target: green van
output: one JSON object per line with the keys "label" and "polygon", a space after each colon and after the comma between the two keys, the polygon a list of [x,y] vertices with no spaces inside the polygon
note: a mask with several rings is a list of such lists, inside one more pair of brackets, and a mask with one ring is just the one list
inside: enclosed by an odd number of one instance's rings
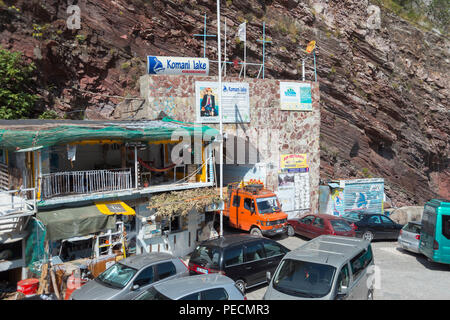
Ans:
{"label": "green van", "polygon": [[420,252],[434,262],[450,264],[450,200],[442,200],[432,199],[425,204],[422,219],[422,228],[420,236],[420,243],[419,248]]}

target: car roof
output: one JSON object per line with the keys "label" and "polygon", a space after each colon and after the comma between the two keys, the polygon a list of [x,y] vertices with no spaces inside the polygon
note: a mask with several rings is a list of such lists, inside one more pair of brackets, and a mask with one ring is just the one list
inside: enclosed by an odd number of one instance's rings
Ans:
{"label": "car roof", "polygon": [[168,297],[172,299],[177,299],[196,292],[200,291],[219,287],[223,287],[229,285],[234,285],[234,281],[228,277],[217,273],[213,273],[211,274],[207,274],[184,277],[174,279],[163,282],[154,286],[159,292]]}
{"label": "car roof", "polygon": [[410,221],[407,223],[411,224],[420,225],[418,226],[422,225],[422,223],[418,221]]}
{"label": "car roof", "polygon": [[366,249],[371,244],[366,240],[351,237],[335,236],[321,235],[320,237],[314,238],[298,248],[287,253],[283,259],[287,259],[300,260],[317,263],[331,265],[337,268],[339,267],[347,261],[355,256],[362,250]]}
{"label": "car roof", "polygon": [[175,257],[171,254],[158,252],[153,252],[151,253],[147,253],[131,256],[125,259],[118,261],[121,263],[125,265],[139,270],[140,269],[157,262],[172,259]]}
{"label": "car roof", "polygon": [[218,237],[216,238],[203,241],[200,245],[206,245],[220,247],[222,248],[230,246],[230,245],[239,244],[245,243],[251,241],[265,239],[264,237],[251,235],[242,233],[243,234],[225,235],[227,236]]}

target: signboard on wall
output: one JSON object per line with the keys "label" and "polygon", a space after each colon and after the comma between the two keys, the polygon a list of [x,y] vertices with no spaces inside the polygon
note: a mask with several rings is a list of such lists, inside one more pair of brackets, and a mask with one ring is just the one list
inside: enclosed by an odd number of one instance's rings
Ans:
{"label": "signboard on wall", "polygon": [[280,106],[281,110],[304,111],[312,111],[312,106],[311,85],[308,83],[284,82],[280,82]]}
{"label": "signboard on wall", "polygon": [[209,73],[209,59],[205,58],[181,57],[147,56],[147,70],[148,74],[153,75],[196,75],[207,76]]}
{"label": "signboard on wall", "polygon": [[280,156],[280,169],[287,172],[308,172],[309,168],[307,162],[307,154],[285,154]]}
{"label": "signboard on wall", "polygon": [[[250,123],[250,110],[249,87],[249,83],[237,82],[222,82],[222,101],[223,123]],[[199,81],[195,83],[196,101],[196,112],[197,122],[202,123],[219,123],[219,113],[218,92],[219,94],[218,82],[207,82]]]}

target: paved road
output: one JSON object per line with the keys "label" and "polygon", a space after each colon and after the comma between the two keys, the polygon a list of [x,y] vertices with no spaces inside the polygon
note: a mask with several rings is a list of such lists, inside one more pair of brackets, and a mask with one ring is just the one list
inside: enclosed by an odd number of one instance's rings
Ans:
{"label": "paved road", "polygon": [[[433,299],[450,299],[450,265],[443,265],[430,262],[423,256],[418,254],[408,252],[398,248],[396,241],[376,241],[372,243],[374,255],[375,263],[379,268],[381,276],[379,283],[379,289],[375,290],[374,299],[379,300],[401,300],[418,299],[422,300]],[[297,236],[291,237],[283,235],[272,238],[292,250],[298,247],[308,240]],[[248,300],[261,300],[266,290],[267,285],[262,285],[254,288],[249,289],[246,295]]]}

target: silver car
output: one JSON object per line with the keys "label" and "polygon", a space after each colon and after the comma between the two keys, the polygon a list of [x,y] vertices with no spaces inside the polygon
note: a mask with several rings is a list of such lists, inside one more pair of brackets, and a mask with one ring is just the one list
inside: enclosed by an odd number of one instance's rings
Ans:
{"label": "silver car", "polygon": [[73,292],[71,298],[73,300],[130,300],[156,284],[176,278],[190,275],[188,269],[182,260],[166,253],[148,253],[129,257],[118,262],[106,270],[93,280],[91,280],[81,287]]}
{"label": "silver car", "polygon": [[398,243],[403,249],[417,253],[419,253],[420,235],[422,224],[419,222],[415,222],[411,221],[406,224],[402,229],[398,238]]}
{"label": "silver car", "polygon": [[362,239],[339,236],[328,236],[322,235],[310,241],[285,255],[276,270],[272,279],[268,272],[267,276],[269,284],[263,300],[300,300],[304,299],[347,300],[373,299],[373,284],[368,276],[373,272],[373,255],[370,242]]}
{"label": "silver car", "polygon": [[236,286],[233,280],[223,275],[216,273],[211,274],[197,275],[173,280],[158,284],[152,287],[145,292],[136,297],[135,300],[246,300],[244,295]]}

